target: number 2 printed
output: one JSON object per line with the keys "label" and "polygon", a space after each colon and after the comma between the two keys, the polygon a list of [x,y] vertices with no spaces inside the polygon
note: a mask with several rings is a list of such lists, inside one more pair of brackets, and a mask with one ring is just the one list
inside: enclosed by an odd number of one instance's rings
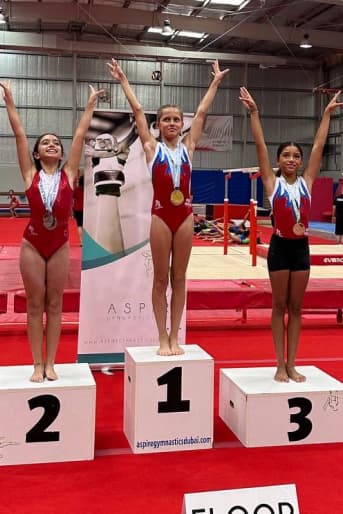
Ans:
{"label": "number 2 printed", "polygon": [[60,431],[45,431],[52,424],[59,414],[60,408],[60,402],[58,398],[52,395],[46,394],[29,399],[28,403],[31,411],[32,410],[38,407],[43,407],[44,413],[37,423],[26,433],[26,443],[60,441]]}

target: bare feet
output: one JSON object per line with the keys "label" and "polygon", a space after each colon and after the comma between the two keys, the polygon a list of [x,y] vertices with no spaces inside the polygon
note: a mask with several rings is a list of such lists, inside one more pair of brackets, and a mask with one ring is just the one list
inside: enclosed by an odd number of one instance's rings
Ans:
{"label": "bare feet", "polygon": [[172,355],[172,353],[170,348],[168,335],[164,336],[166,337],[161,337],[160,340],[160,346],[158,350],[157,349],[157,354],[161,356],[168,356]]}
{"label": "bare feet", "polygon": [[46,364],[45,366],[45,370],[44,374],[48,381],[53,381],[58,379],[58,375],[56,373],[54,369],[53,364]]}
{"label": "bare feet", "polygon": [[180,355],[184,354],[184,350],[179,346],[177,339],[175,340],[171,339],[169,345],[170,343],[170,350],[172,355]]}
{"label": "bare feet", "polygon": [[285,382],[285,383],[289,382],[289,378],[286,367],[284,364],[283,366],[279,366],[278,365],[277,370],[274,376],[274,380],[278,382]]}
{"label": "bare feet", "polygon": [[294,366],[287,366],[287,372],[290,379],[296,382],[302,382],[306,381],[306,377],[298,372],[296,370]]}
{"label": "bare feet", "polygon": [[30,378],[30,381],[33,382],[38,383],[42,383],[44,379],[44,364],[42,363],[35,363],[34,366],[34,371]]}

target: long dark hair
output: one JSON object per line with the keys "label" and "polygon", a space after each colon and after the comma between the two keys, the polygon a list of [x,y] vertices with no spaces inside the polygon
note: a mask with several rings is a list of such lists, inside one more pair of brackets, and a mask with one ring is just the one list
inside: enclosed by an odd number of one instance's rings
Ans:
{"label": "long dark hair", "polygon": [[[293,146],[297,148],[299,151],[302,158],[303,158],[303,152],[302,148],[299,143],[291,141],[287,141],[289,142],[284,142],[280,144],[277,150],[277,158],[278,160],[280,156],[284,149],[289,146]],[[281,175],[281,169],[279,168],[276,173],[276,176],[280,177]]]}
{"label": "long dark hair", "polygon": [[[62,142],[59,136],[54,133],[48,132],[39,136],[35,143],[32,154],[35,165],[37,171],[40,171],[42,168],[40,160],[35,157],[35,154],[38,153],[38,148],[41,141],[46,135],[51,135],[55,137],[59,142],[61,147],[62,153],[62,157],[64,154],[64,150]],[[58,164],[58,168],[59,167],[61,163],[61,159]]]}

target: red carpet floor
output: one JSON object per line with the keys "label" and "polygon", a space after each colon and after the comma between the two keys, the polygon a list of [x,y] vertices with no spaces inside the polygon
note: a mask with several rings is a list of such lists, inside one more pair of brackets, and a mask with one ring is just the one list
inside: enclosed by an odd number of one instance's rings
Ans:
{"label": "red carpet floor", "polygon": [[[183,494],[189,492],[263,486],[291,483],[296,483],[301,514],[323,514],[343,512],[343,500],[339,494],[343,469],[343,446],[339,444],[302,445],[285,447],[245,448],[218,416],[218,380],[220,367],[249,367],[274,365],[270,330],[266,328],[242,328],[229,330],[188,330],[187,342],[199,344],[215,358],[214,449],[207,450],[141,455],[133,455],[123,433],[123,372],[117,370],[112,375],[94,371],[97,389],[95,461],[85,462],[9,466],[3,467],[0,488],[2,500],[1,513],[40,514],[59,514],[64,511],[73,514],[92,514],[114,512],[165,514],[181,513]],[[342,328],[332,323],[322,328],[303,328],[299,353],[299,365],[313,364],[343,381]],[[26,336],[10,333],[0,335],[0,365],[7,365],[30,362],[30,358]],[[58,362],[74,362],[76,355],[76,332],[63,333],[58,354]]]}

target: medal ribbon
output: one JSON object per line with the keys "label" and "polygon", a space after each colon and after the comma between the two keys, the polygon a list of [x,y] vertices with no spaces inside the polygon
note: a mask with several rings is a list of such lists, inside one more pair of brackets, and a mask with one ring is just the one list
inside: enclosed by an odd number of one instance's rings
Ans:
{"label": "medal ribbon", "polygon": [[168,162],[170,167],[173,183],[174,189],[179,189],[180,183],[181,168],[182,158],[182,145],[180,141],[177,144],[177,148],[173,151],[162,141],[162,145],[166,154]]}
{"label": "medal ribbon", "polygon": [[293,188],[289,187],[286,180],[284,178],[285,186],[285,187],[288,193],[290,200],[292,204],[292,209],[297,223],[299,223],[301,219],[300,214],[300,198],[298,203],[298,201],[294,193],[294,192]]}
{"label": "medal ribbon", "polygon": [[39,174],[40,178],[39,185],[39,190],[41,195],[42,201],[47,211],[52,212],[52,208],[56,198],[59,186],[61,174],[61,170],[57,170],[53,175],[49,175],[44,172],[44,170],[40,170]]}

